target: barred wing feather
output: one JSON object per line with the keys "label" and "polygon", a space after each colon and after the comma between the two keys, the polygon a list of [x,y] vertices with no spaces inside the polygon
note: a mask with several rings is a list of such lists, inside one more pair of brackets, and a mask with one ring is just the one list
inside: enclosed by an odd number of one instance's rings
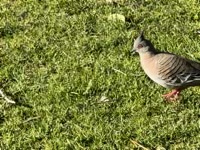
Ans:
{"label": "barred wing feather", "polygon": [[195,62],[181,57],[176,55],[170,54],[161,53],[160,56],[158,53],[158,63],[159,77],[166,82],[166,85],[170,87],[182,87],[195,86],[200,85],[200,63]]}

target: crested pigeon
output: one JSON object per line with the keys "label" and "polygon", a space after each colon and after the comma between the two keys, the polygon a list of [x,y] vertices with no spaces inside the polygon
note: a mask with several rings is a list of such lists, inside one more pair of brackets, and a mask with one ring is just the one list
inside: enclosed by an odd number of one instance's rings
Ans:
{"label": "crested pigeon", "polygon": [[134,42],[134,46],[133,47],[132,52],[136,52],[139,53],[140,61],[142,67],[144,71],[149,77],[150,79],[164,87],[172,89],[171,93],[165,94],[164,93],[163,97],[170,101],[175,100],[177,99],[181,91],[191,86],[196,86],[200,85],[200,63],[190,60],[174,54],[165,52],[160,52],[155,49],[152,43],[148,40],[144,38],[143,32],[141,32],[141,33]]}

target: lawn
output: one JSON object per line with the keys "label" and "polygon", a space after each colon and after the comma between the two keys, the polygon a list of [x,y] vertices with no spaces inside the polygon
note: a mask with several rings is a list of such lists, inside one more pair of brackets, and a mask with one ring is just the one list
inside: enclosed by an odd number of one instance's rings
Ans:
{"label": "lawn", "polygon": [[[200,36],[195,33],[200,27],[200,3],[196,0],[112,0],[58,0],[1,0],[0,5],[0,57],[1,67],[0,76],[1,88],[9,98],[16,101],[16,104],[9,104],[0,98],[0,149],[9,150],[19,149],[74,150],[84,149],[93,150],[109,150],[118,149],[122,150],[137,149],[149,149],[166,150],[170,149],[191,150],[200,149],[200,87],[189,88],[183,92],[179,101],[175,103],[169,103],[164,100],[161,95],[170,91],[150,80],[141,69],[138,56],[131,55],[130,51],[132,47],[134,38],[143,30],[146,38],[151,40],[157,49],[175,53],[194,60],[200,61]],[[117,14],[115,18],[111,16]]]}

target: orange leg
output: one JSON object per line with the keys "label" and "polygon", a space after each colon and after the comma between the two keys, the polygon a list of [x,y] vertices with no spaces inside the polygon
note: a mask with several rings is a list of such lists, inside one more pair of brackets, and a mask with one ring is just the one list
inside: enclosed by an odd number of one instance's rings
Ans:
{"label": "orange leg", "polygon": [[175,89],[173,90],[169,93],[163,95],[161,95],[169,101],[173,101],[177,100],[178,97],[181,91],[181,89]]}

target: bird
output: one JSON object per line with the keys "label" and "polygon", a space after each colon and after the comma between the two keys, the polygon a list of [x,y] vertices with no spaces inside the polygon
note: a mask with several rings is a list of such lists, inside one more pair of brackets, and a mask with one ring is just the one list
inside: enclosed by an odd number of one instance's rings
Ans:
{"label": "bird", "polygon": [[200,63],[183,57],[172,53],[167,52],[163,52],[156,49],[150,40],[145,39],[143,30],[139,35],[134,41],[133,47],[131,51],[133,53],[138,53],[140,58],[140,63],[142,68],[148,77],[155,82],[163,87],[171,89],[171,92],[170,92],[166,94],[162,95],[167,101],[175,101],[179,98],[180,92],[189,87],[196,86],[200,86]]}

